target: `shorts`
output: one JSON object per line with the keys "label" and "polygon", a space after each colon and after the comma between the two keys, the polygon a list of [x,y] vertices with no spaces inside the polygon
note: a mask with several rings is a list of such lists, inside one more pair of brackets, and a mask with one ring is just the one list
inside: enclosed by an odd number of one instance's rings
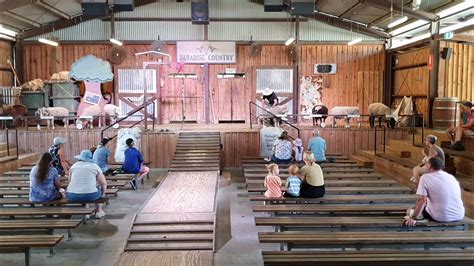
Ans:
{"label": "shorts", "polygon": [[98,200],[102,195],[102,191],[100,187],[97,187],[97,191],[96,192],[79,194],[80,193],[73,193],[67,192],[66,194],[67,196],[67,200],[70,202],[88,202]]}

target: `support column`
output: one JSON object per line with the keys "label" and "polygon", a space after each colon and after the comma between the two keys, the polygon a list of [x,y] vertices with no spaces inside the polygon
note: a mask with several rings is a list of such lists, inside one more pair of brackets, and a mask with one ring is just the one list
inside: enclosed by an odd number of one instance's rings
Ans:
{"label": "support column", "polygon": [[[300,17],[296,15],[295,26],[295,40],[297,51],[297,56],[294,65],[293,70],[294,68],[294,78],[293,82],[294,86],[293,95],[294,100],[292,101],[294,102],[293,107],[293,114],[298,114],[299,108],[299,82],[300,64],[300,60],[301,56],[299,44],[299,37]],[[299,122],[298,121],[298,117],[292,121],[295,123]]]}
{"label": "support column", "polygon": [[392,97],[393,77],[393,73],[394,73],[392,69],[393,67],[393,54],[391,53],[386,53],[385,56],[385,67],[384,78],[383,97],[383,103],[388,106],[391,106],[392,101]]}
{"label": "support column", "polygon": [[[22,83],[26,82],[24,74],[25,70],[23,66],[23,61],[24,47],[23,42],[21,39],[17,39],[12,52],[14,53],[13,60],[15,60],[11,63],[14,64],[18,78],[20,81]],[[22,84],[17,84],[18,87]]]}
{"label": "support column", "polygon": [[434,100],[437,96],[438,88],[438,75],[439,61],[440,55],[439,50],[440,44],[438,40],[431,39],[430,42],[430,53],[432,57],[433,62],[432,65],[432,69],[430,70],[430,74],[428,97],[429,102],[428,115],[430,123],[429,122],[429,127],[432,128],[432,124],[431,113],[432,107]]}

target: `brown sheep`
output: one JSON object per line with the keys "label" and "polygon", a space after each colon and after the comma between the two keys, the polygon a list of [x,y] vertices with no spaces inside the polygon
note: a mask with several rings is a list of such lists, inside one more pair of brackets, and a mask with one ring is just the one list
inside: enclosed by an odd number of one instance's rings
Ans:
{"label": "brown sheep", "polygon": [[15,127],[19,127],[22,126],[23,122],[21,118],[28,115],[28,110],[26,106],[19,104],[15,104],[17,105],[4,105],[0,106],[0,116],[12,116],[13,118],[13,123]]}

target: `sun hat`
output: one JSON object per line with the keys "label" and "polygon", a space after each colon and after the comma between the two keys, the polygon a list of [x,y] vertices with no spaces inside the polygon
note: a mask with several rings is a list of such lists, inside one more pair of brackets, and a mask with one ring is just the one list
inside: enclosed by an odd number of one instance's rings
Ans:
{"label": "sun hat", "polygon": [[268,96],[272,94],[273,92],[274,91],[269,88],[265,88],[263,92],[262,93],[264,96]]}
{"label": "sun hat", "polygon": [[300,138],[296,138],[293,142],[294,145],[300,147],[302,146],[302,140]]}
{"label": "sun hat", "polygon": [[91,151],[89,150],[82,150],[80,154],[81,155],[76,155],[74,158],[80,161],[91,162],[92,162],[92,156],[93,156]]}
{"label": "sun hat", "polygon": [[56,145],[65,144],[67,140],[66,139],[66,138],[59,137],[55,137],[53,140],[53,145]]}

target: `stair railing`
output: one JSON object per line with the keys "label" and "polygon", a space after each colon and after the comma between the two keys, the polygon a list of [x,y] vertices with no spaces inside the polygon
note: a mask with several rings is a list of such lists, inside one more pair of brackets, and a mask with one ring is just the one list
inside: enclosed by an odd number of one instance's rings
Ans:
{"label": "stair railing", "polygon": [[14,159],[18,159],[19,157],[19,147],[18,134],[18,130],[15,128],[11,128],[11,129],[7,127],[6,130],[6,138],[7,152],[7,156],[10,156],[10,143],[9,134],[10,130],[14,130],[15,131],[15,135],[16,151],[16,158]]}
{"label": "stair railing", "polygon": [[[104,132],[110,129],[111,128],[115,125],[125,120],[136,113],[151,105],[153,110],[152,114],[147,114],[149,115],[145,116],[140,120],[128,126],[127,128],[131,128],[138,124],[151,117],[153,122],[152,123],[152,128],[154,131],[155,125],[155,102],[153,101],[147,101],[149,102],[144,102],[141,106],[129,112],[123,117],[117,120],[113,123],[112,124],[107,126],[103,129],[101,131],[101,140],[104,136]],[[118,135],[116,134],[113,136],[109,138],[114,138]]]}
{"label": "stair railing", "polygon": [[253,118],[257,118],[258,120],[259,116],[252,113],[252,106],[255,106],[258,110],[262,110],[267,115],[278,121],[279,121],[280,124],[285,124],[297,131],[297,136],[299,139],[300,135],[300,129],[296,126],[289,122],[283,119],[280,116],[276,115],[264,108],[251,101],[249,103],[249,126],[252,130],[252,120]]}
{"label": "stair railing", "polygon": [[382,128],[383,130],[383,144],[382,142],[383,150],[384,155],[386,151],[386,127],[383,125],[377,125],[375,126],[374,127],[374,155],[377,155],[377,128]]}

